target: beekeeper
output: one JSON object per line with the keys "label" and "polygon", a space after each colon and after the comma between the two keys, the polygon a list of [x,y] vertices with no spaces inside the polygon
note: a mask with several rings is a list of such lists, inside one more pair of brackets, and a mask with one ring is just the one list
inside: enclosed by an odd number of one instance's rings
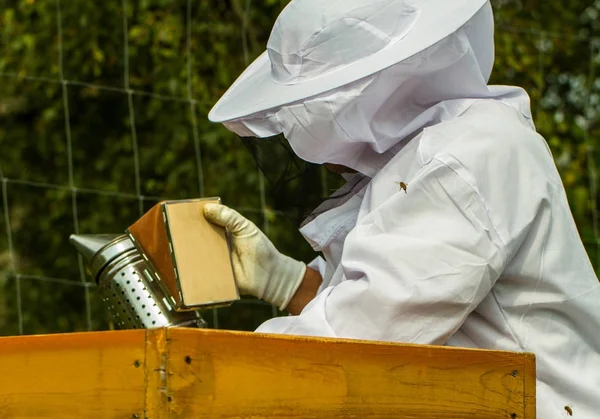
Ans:
{"label": "beekeeper", "polygon": [[578,418],[600,418],[600,286],[579,237],[560,177],[545,141],[534,129],[527,94],[519,87],[487,86],[494,59],[492,7],[487,0],[293,0],[277,19],[264,54],[251,64],[208,115],[241,136],[268,137],[283,133],[295,153],[305,161],[347,168],[348,188],[300,229],[306,240],[322,255],[307,266],[280,253],[256,226],[230,208],[214,205],[206,207],[206,218],[231,230],[234,269],[241,292],[259,297],[296,315],[272,319],[260,326],[259,332],[377,340],[533,352],[537,357],[539,419],[565,417],[567,405]]}

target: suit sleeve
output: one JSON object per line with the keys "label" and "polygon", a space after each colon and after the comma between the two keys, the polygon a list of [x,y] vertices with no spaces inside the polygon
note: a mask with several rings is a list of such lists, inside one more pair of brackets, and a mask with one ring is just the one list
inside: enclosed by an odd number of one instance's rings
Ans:
{"label": "suit sleeve", "polygon": [[[272,319],[260,326],[256,332],[408,342],[443,345],[461,326],[467,317],[489,293],[505,266],[507,257],[505,247],[491,222],[486,206],[474,187],[454,168],[436,159],[421,169],[408,186],[407,193],[399,190],[361,218],[346,240],[341,261],[344,279],[339,285],[324,289],[299,315]],[[366,194],[364,205],[373,205]]]}

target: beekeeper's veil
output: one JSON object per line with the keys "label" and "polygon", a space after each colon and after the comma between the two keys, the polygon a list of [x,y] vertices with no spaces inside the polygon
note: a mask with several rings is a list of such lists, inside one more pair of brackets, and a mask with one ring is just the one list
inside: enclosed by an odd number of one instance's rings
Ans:
{"label": "beekeeper's veil", "polygon": [[305,207],[317,204],[314,198],[322,198],[319,181],[311,164],[331,163],[346,166],[370,177],[374,176],[409,139],[426,127],[459,116],[476,100],[487,99],[500,100],[518,109],[529,119],[529,101],[520,88],[487,86],[494,60],[493,17],[490,2],[484,0],[292,0],[276,21],[265,51],[236,81],[210,112],[209,118],[243,137],[259,137],[245,140],[272,185],[281,205]]}

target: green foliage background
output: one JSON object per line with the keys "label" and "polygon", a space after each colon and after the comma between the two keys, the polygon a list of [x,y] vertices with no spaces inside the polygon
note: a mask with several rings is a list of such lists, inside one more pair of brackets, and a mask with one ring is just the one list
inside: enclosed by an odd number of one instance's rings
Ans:
{"label": "green foliage background", "polygon": [[[67,238],[76,229],[81,233],[121,232],[160,199],[218,195],[264,228],[283,251],[308,261],[314,256],[292,225],[262,201],[260,176],[252,159],[239,140],[222,127],[207,122],[207,111],[252,59],[264,50],[273,23],[286,0],[109,0],[101,3],[81,0],[0,0],[0,166],[2,182],[0,229],[0,335],[24,334],[105,329],[111,327],[92,284],[83,282],[78,259]],[[496,0],[497,59],[493,83],[523,85],[531,95],[536,124],[550,145],[562,175],[580,233],[596,267],[600,261],[597,208],[600,203],[597,195],[599,156],[597,144],[600,133],[600,31],[600,0]],[[250,330],[275,313],[270,306],[249,299],[205,316],[216,327]]]}

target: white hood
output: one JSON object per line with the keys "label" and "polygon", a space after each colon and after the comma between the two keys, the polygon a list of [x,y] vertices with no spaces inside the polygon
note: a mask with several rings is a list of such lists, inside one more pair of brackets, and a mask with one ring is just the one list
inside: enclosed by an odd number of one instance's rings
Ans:
{"label": "white hood", "polygon": [[274,111],[223,123],[226,127],[241,136],[267,137],[283,133],[298,157],[313,163],[332,163],[346,166],[372,177],[389,161],[404,144],[403,140],[412,137],[424,128],[459,116],[476,101],[483,99],[499,100],[518,109],[526,118],[531,119],[528,96],[521,88],[513,87],[487,86],[494,60],[493,17],[491,6],[488,2],[465,26],[431,47],[387,69],[342,87],[297,103],[284,106]]}

